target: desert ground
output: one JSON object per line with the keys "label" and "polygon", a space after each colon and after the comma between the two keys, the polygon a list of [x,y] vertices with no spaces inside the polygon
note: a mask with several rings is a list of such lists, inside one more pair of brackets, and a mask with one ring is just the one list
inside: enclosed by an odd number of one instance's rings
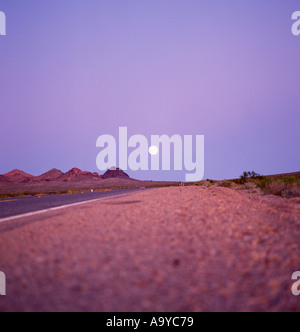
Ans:
{"label": "desert ground", "polygon": [[185,187],[153,189],[118,198],[109,199],[26,218],[0,223],[0,270],[7,274],[7,296],[0,297],[0,311],[166,311],[300,311],[300,298],[292,295],[292,273],[300,270],[300,198],[285,198],[247,190],[236,190],[215,186],[192,186]]}

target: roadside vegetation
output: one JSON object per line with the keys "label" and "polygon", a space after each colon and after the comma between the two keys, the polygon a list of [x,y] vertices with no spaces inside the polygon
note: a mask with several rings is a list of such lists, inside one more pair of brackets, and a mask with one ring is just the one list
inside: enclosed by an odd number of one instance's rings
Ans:
{"label": "roadside vegetation", "polygon": [[265,194],[271,194],[280,196],[285,197],[300,197],[300,179],[299,179],[295,177],[287,177],[279,178],[281,177],[275,178],[277,177],[273,178],[264,177],[263,179],[258,182],[258,186],[262,189]]}
{"label": "roadside vegetation", "polygon": [[233,182],[239,185],[243,185],[247,189],[252,189],[255,187],[260,188],[264,194],[269,195],[267,194],[275,195],[283,197],[300,197],[300,179],[295,176],[262,176],[254,172],[244,172],[240,178],[241,179],[233,180]]}
{"label": "roadside vegetation", "polygon": [[233,186],[233,182],[231,181],[223,181],[217,186],[227,188],[231,188]]}
{"label": "roadside vegetation", "polygon": [[289,198],[296,197],[300,197],[300,176],[279,175],[277,176],[263,176],[253,171],[247,171],[242,174],[239,179],[226,180],[222,181],[215,181],[207,179],[208,180],[196,183],[197,186],[201,186],[210,187],[216,185],[219,187],[228,188],[239,190],[245,189],[249,191],[249,193],[257,193],[260,189],[263,194],[268,195],[275,195]]}

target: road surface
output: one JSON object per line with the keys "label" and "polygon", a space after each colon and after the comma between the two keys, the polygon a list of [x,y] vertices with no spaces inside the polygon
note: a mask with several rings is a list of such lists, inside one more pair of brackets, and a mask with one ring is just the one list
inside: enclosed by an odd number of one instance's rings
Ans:
{"label": "road surface", "polygon": [[135,192],[142,190],[140,189],[132,189],[128,190],[119,190],[100,192],[93,192],[71,194],[59,195],[49,195],[33,196],[14,198],[0,199],[0,222],[1,219],[20,215],[34,212],[68,205],[99,199],[117,196]]}
{"label": "road surface", "polygon": [[121,197],[101,200],[0,223],[0,270],[6,274],[7,282],[6,296],[0,296],[0,312],[21,311],[105,311],[120,312],[153,311],[157,312],[222,311],[300,311],[300,298],[292,295],[293,273],[300,270],[300,198],[288,199],[217,187],[195,187],[157,189],[142,191]]}

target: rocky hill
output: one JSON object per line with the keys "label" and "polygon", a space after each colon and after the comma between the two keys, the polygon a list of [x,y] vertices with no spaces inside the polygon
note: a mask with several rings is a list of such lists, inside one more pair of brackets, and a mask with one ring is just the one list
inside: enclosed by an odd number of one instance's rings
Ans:
{"label": "rocky hill", "polygon": [[6,181],[14,183],[24,183],[28,182],[34,178],[35,177],[31,175],[19,170],[16,169],[12,171],[3,175],[2,178],[4,177]]}
{"label": "rocky hill", "polygon": [[128,174],[127,174],[122,170],[118,168],[113,168],[109,170],[102,176],[104,180],[105,179],[114,178],[128,179],[130,178]]}

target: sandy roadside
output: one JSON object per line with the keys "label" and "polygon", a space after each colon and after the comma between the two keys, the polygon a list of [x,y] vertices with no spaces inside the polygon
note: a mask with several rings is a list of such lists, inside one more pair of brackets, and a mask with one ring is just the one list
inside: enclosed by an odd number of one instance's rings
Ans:
{"label": "sandy roadside", "polygon": [[0,311],[250,311],[300,311],[300,298],[291,295],[292,273],[300,270],[300,200],[261,195],[217,187],[185,187],[156,189],[124,197],[101,201],[6,223],[0,225],[0,270],[7,275],[7,297],[0,296]]}

